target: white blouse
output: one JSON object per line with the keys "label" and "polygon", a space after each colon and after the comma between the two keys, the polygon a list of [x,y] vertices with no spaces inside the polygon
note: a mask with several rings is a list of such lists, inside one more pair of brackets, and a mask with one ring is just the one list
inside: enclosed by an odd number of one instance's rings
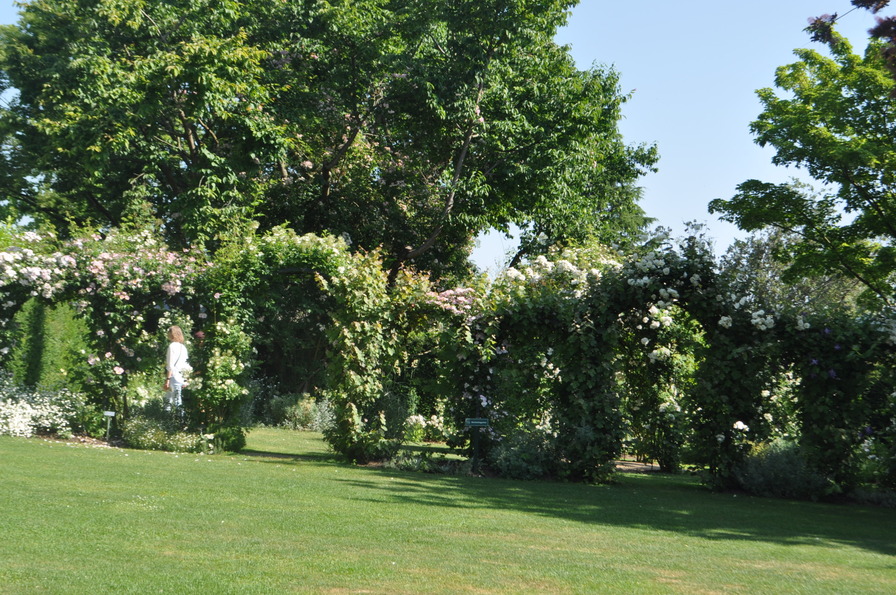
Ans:
{"label": "white blouse", "polygon": [[181,375],[181,371],[189,367],[188,360],[188,353],[186,347],[183,343],[175,342],[171,342],[168,347],[166,361],[166,368],[170,375]]}

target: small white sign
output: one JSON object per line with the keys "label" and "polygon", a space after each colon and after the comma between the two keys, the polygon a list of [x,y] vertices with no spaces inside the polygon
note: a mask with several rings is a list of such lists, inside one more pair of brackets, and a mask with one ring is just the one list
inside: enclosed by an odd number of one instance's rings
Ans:
{"label": "small white sign", "polygon": [[116,413],[115,411],[104,411],[104,416],[109,417],[115,417]]}

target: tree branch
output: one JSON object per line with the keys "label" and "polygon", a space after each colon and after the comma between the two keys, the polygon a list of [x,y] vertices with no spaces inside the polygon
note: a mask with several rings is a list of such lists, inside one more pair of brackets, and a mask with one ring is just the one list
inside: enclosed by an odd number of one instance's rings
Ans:
{"label": "tree branch", "polygon": [[195,131],[192,125],[187,118],[183,110],[178,110],[178,115],[186,135],[186,139],[190,150],[191,157],[195,158],[197,153],[198,145],[198,140],[195,135]]}
{"label": "tree branch", "polygon": [[[446,221],[453,210],[455,204],[456,194],[470,146],[475,135],[476,121],[468,122],[466,133],[454,165],[454,169],[443,209],[439,216],[439,221],[429,235],[419,247],[407,250],[402,254],[397,255],[396,260],[390,270],[389,277],[389,284],[393,283],[402,265],[405,261],[413,259],[431,249],[437,239],[444,230]],[[485,87],[484,79],[480,79],[477,85],[477,93],[475,105],[477,114],[484,95]],[[494,52],[492,50],[487,58],[483,72],[487,70]]]}
{"label": "tree branch", "polygon": [[217,147],[220,145],[219,141],[217,137],[210,127],[203,122],[201,118],[197,118],[197,120],[204,130],[213,138],[215,147]]}
{"label": "tree branch", "polygon": [[896,241],[896,229],[876,198],[862,185],[857,182],[852,175],[846,168],[842,168],[841,172],[844,177],[858,192],[871,209],[880,217],[891,237]]}

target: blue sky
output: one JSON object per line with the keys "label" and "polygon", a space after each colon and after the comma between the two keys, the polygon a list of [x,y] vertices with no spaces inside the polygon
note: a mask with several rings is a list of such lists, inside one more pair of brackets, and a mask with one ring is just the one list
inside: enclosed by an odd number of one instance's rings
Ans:
{"label": "blue sky", "polygon": [[[706,223],[719,251],[744,234],[709,214],[705,208],[711,199],[732,197],[737,184],[751,178],[778,183],[800,174],[797,170],[774,167],[771,163],[772,151],[755,146],[748,126],[761,112],[754,90],[772,86],[776,67],[794,62],[793,49],[803,47],[825,48],[810,41],[804,30],[809,17],[831,12],[843,15],[837,28],[851,39],[858,50],[863,49],[875,17],[863,9],[846,14],[851,8],[849,0],[752,0],[743,3],[730,0],[640,0],[634,3],[617,0],[583,0],[573,11],[568,26],[558,33],[557,42],[569,45],[578,66],[584,69],[596,65],[612,66],[620,73],[623,92],[633,91],[632,99],[624,106],[621,130],[627,143],[656,143],[660,153],[659,172],[645,177],[641,183],[645,190],[642,206],[659,224],[681,233],[687,220]],[[482,239],[473,257],[481,267],[493,269],[513,243],[495,234]],[[16,13],[12,0],[0,0],[0,23],[15,23]]]}
{"label": "blue sky", "polygon": [[[752,0],[743,3],[730,0],[640,0],[632,3],[615,0],[583,0],[573,11],[567,27],[558,33],[557,42],[569,45],[579,69],[604,64],[620,72],[622,92],[635,91],[624,109],[620,128],[627,143],[656,143],[660,154],[659,171],[642,179],[644,198],[641,204],[647,214],[679,235],[686,221],[705,223],[719,253],[744,233],[708,213],[707,204],[715,198],[731,198],[738,184],[751,178],[780,183],[801,175],[797,170],[775,167],[770,163],[774,153],[755,144],[748,125],[762,112],[754,91],[764,87],[773,87],[775,68],[795,62],[794,48],[813,47],[823,52],[823,45],[811,42],[804,30],[809,18],[827,13],[843,15],[837,29],[851,40],[857,51],[863,51],[868,40],[867,30],[874,25],[874,16],[864,9],[845,14],[852,8],[849,0]],[[495,234],[482,239],[474,257],[481,267],[495,269],[495,262],[514,244]]]}

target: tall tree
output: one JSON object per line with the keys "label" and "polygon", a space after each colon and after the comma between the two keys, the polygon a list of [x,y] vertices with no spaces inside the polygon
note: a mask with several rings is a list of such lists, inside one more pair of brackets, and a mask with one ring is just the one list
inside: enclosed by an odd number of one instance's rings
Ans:
{"label": "tall tree", "polygon": [[61,228],[78,225],[118,226],[133,221],[156,220],[174,245],[213,242],[248,224],[268,228],[288,221],[296,230],[345,234],[362,249],[382,246],[394,271],[408,263],[438,273],[463,269],[473,237],[482,230],[516,225],[559,242],[587,231],[609,239],[645,224],[634,182],[657,161],[654,147],[626,147],[616,129],[624,98],[613,71],[576,69],[567,49],[552,42],[575,0],[243,0],[177,0],[161,3],[138,0],[35,0],[24,7],[21,23],[2,33],[2,69],[20,95],[0,116],[15,143],[6,161],[21,183],[5,197],[21,212],[53,221]]}
{"label": "tall tree", "polygon": [[817,194],[798,184],[771,184],[751,179],[738,186],[738,192],[731,200],[712,200],[709,210],[749,231],[772,227],[798,235],[803,241],[790,247],[793,273],[817,274],[836,269],[860,281],[879,300],[890,304],[893,299],[893,275],[896,270],[896,167],[896,99],[890,94],[894,87],[880,51],[880,42],[871,43],[863,57],[857,56],[845,39],[833,32],[832,57],[826,57],[811,49],[796,50],[801,61],[778,69],[775,85],[785,92],[781,97],[769,88],[757,92],[765,110],[751,126],[759,144],[775,148],[774,164],[803,167],[825,187]]}

